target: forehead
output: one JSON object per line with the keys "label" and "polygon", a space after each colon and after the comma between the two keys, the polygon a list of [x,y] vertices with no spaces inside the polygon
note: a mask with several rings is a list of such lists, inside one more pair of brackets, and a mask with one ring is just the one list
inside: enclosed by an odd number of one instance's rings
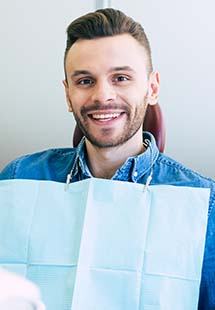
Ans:
{"label": "forehead", "polygon": [[104,69],[110,67],[129,66],[135,69],[139,68],[139,70],[146,70],[147,55],[143,46],[129,34],[123,34],[110,37],[106,37],[93,39],[89,40],[81,39],[75,42],[70,49],[67,55],[66,62],[66,70],[86,69],[89,70]]}

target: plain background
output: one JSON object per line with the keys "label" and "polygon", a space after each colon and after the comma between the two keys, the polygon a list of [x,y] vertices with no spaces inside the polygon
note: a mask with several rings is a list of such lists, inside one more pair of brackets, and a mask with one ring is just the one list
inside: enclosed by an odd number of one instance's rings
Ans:
{"label": "plain background", "polygon": [[1,34],[0,81],[1,85],[0,100],[0,170],[8,162],[20,155],[55,147],[67,147],[71,145],[74,122],[72,115],[67,112],[62,83],[64,77],[63,66],[63,59],[66,37],[66,27],[75,18],[87,12],[95,9],[101,3],[120,9],[141,23],[145,29],[151,43],[154,68],[161,72],[161,92],[159,102],[164,113],[167,132],[167,140],[165,153],[204,175],[215,178],[215,168],[214,164],[215,154],[214,138],[215,124],[214,120],[215,110],[214,98],[215,70],[215,24],[214,13],[215,5],[213,0],[183,0],[179,1],[165,0],[161,2],[146,0],[139,1],[135,0],[89,1],[74,1],[64,0],[60,1],[42,0],[35,1],[29,0],[8,0],[0,3],[0,30]]}

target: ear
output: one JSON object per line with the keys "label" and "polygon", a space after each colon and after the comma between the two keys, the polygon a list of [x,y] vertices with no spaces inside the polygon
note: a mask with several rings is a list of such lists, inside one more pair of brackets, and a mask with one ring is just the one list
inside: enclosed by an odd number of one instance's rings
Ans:
{"label": "ear", "polygon": [[149,80],[148,93],[147,97],[147,101],[149,105],[155,105],[158,101],[159,92],[160,88],[160,76],[159,72],[155,71],[150,74]]}
{"label": "ear", "polygon": [[69,95],[69,88],[68,84],[66,80],[61,81],[63,82],[65,92],[66,98],[68,109],[69,112],[73,112],[72,105]]}

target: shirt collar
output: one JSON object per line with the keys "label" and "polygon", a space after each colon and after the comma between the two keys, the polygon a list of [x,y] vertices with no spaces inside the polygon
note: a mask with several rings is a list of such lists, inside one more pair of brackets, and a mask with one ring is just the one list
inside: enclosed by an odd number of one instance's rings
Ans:
{"label": "shirt collar", "polygon": [[150,173],[157,158],[159,154],[159,151],[157,147],[156,142],[152,134],[148,132],[143,132],[143,140],[144,142],[145,140],[148,145],[147,149],[142,153],[138,155],[134,156],[128,158],[124,164],[117,170],[112,179],[116,180],[120,180],[124,179],[125,176],[127,176],[127,180],[130,180],[136,183],[141,178],[146,174]]}
{"label": "shirt collar", "polygon": [[77,147],[76,152],[76,156],[74,162],[73,167],[71,171],[73,170],[72,176],[73,174],[74,178],[78,173],[81,176],[80,179],[84,179],[86,178],[93,177],[89,170],[88,166],[87,165],[87,155],[85,143],[85,137],[83,137]]}
{"label": "shirt collar", "polygon": [[[159,151],[157,147],[156,142],[152,134],[148,132],[143,132],[143,141],[147,141],[149,145],[146,150],[142,153],[136,156],[129,157],[121,167],[117,170],[112,178],[114,180],[128,181],[130,180],[136,183],[144,175],[149,172],[150,172],[159,154]],[[81,175],[81,179],[92,177],[92,175],[87,165],[87,156],[85,142],[85,137],[83,137],[78,146],[75,159],[72,170],[73,171],[72,175],[75,176],[79,172]]]}

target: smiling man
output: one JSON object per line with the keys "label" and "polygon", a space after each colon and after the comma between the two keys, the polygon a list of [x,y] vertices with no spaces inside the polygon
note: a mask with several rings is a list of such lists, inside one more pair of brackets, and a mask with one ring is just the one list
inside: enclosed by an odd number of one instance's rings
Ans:
{"label": "smiling man", "polygon": [[214,228],[215,182],[203,177],[163,154],[159,153],[154,137],[150,133],[142,132],[142,126],[147,106],[156,104],[159,93],[160,76],[158,72],[153,70],[149,43],[142,26],[118,10],[110,9],[103,9],[83,16],[72,22],[67,29],[67,43],[64,62],[65,72],[64,84],[68,108],[73,114],[79,127],[83,131],[84,137],[77,148],[65,149],[53,149],[18,158],[7,166],[0,175],[0,180],[11,179],[23,179],[50,180],[60,182],[66,182],[67,175],[69,175],[69,181],[74,182],[88,178],[94,177],[145,184],[153,170],[151,185],[165,184],[179,186],[203,188],[210,188],[209,216],[201,284],[199,304],[199,309],[215,309],[215,251]]}
{"label": "smiling man", "polygon": [[64,83],[69,110],[73,112],[78,125],[86,137],[86,146],[88,157],[88,162],[91,173],[97,177],[109,178],[113,176],[117,168],[121,166],[128,157],[142,153],[144,149],[142,138],[142,126],[144,117],[148,103],[155,102],[159,89],[159,74],[156,72],[149,72],[149,58],[143,45],[142,45],[128,33],[89,40],[80,39],[74,43],[68,51],[65,58],[66,79]]}

